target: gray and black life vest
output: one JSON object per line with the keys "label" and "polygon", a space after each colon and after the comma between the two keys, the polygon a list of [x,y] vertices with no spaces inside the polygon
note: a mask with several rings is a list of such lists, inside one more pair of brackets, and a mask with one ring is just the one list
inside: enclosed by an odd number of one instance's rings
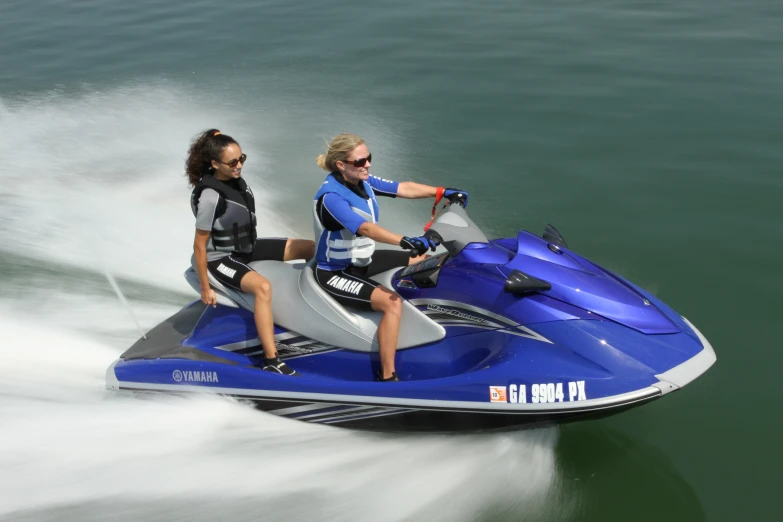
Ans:
{"label": "gray and black life vest", "polygon": [[242,178],[237,179],[238,191],[210,174],[204,174],[193,190],[191,196],[191,206],[194,216],[198,216],[198,205],[201,194],[205,188],[210,188],[216,191],[219,195],[211,232],[211,239],[215,250],[227,252],[250,252],[257,236],[256,229],[255,203],[253,193]]}

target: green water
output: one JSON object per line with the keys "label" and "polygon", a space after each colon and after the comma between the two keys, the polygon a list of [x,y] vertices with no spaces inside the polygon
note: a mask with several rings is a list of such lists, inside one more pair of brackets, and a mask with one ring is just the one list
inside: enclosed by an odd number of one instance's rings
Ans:
{"label": "green water", "polygon": [[[0,162],[5,168],[0,196],[0,266],[7,277],[18,277],[19,251],[12,239],[19,230],[15,208],[41,196],[18,188],[34,184],[51,187],[143,180],[151,193],[177,176],[189,137],[214,125],[235,136],[249,152],[248,177],[270,194],[264,203],[286,228],[302,236],[310,234],[310,202],[321,175],[313,163],[326,138],[347,130],[365,136],[374,155],[374,174],[468,189],[472,217],[492,236],[513,236],[520,227],[540,233],[547,222],[555,224],[575,251],[647,288],[691,320],[713,344],[719,361],[708,373],[682,391],[614,418],[561,428],[557,446],[558,492],[542,520],[780,520],[781,403],[776,373],[783,361],[774,323],[782,313],[783,209],[783,4],[763,0],[625,1],[488,2],[253,2],[50,2],[5,2],[0,8]],[[406,234],[428,218],[427,203],[384,202],[393,219],[384,224]],[[125,240],[158,255],[170,240],[189,245],[191,230],[183,227],[180,240],[128,231]],[[487,503],[476,517],[486,520],[525,520],[528,506]],[[55,219],[42,221],[35,259],[54,236],[67,244]],[[116,227],[135,218],[130,203],[110,217]],[[47,289],[51,266],[32,264],[32,271]],[[51,255],[66,266],[74,262],[64,245]],[[182,214],[188,213],[185,183],[181,182]],[[147,205],[174,205],[167,195]],[[74,519],[89,519],[76,503]],[[105,258],[121,257],[99,246]]]}

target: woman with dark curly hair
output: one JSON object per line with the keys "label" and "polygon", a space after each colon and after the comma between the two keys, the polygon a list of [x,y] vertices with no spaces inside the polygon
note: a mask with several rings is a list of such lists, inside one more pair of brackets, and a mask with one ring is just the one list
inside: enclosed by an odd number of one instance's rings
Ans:
{"label": "woman with dark curly hair", "polygon": [[247,158],[236,140],[216,129],[210,129],[199,136],[191,143],[186,164],[186,175],[194,188],[191,197],[191,206],[196,219],[194,250],[195,262],[201,288],[201,299],[205,304],[215,306],[217,301],[216,294],[209,284],[208,272],[224,285],[254,295],[254,318],[265,357],[264,370],[289,375],[299,375],[278,357],[274,339],[274,326],[271,307],[272,289],[268,280],[248,266],[251,261],[270,260],[285,261],[295,259],[311,259],[314,254],[314,242],[308,240],[280,238],[256,238],[255,202],[252,192],[240,174]]}

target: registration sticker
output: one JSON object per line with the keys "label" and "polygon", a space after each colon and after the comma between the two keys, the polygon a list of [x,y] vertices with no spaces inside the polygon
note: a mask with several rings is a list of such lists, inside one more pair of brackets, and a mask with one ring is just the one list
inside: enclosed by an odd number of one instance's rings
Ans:
{"label": "registration sticker", "polygon": [[507,403],[507,386],[490,386],[489,388],[490,402],[498,402]]}

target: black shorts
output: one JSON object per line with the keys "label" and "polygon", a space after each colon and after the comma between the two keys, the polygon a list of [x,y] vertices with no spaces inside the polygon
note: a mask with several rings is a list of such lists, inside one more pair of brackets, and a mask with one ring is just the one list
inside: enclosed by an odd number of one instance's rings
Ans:
{"label": "black shorts", "polygon": [[247,263],[266,260],[283,261],[287,238],[260,238],[255,241],[252,252],[247,254],[235,253],[207,263],[207,267],[210,273],[222,284],[241,291],[240,283],[245,274],[253,270]]}
{"label": "black shorts", "polygon": [[394,268],[407,266],[411,258],[408,251],[379,250],[373,254],[371,265],[364,267],[350,267],[346,269],[333,271],[315,268],[315,278],[319,285],[323,289],[342,305],[368,310],[372,309],[370,297],[375,288],[382,285],[368,278]]}

